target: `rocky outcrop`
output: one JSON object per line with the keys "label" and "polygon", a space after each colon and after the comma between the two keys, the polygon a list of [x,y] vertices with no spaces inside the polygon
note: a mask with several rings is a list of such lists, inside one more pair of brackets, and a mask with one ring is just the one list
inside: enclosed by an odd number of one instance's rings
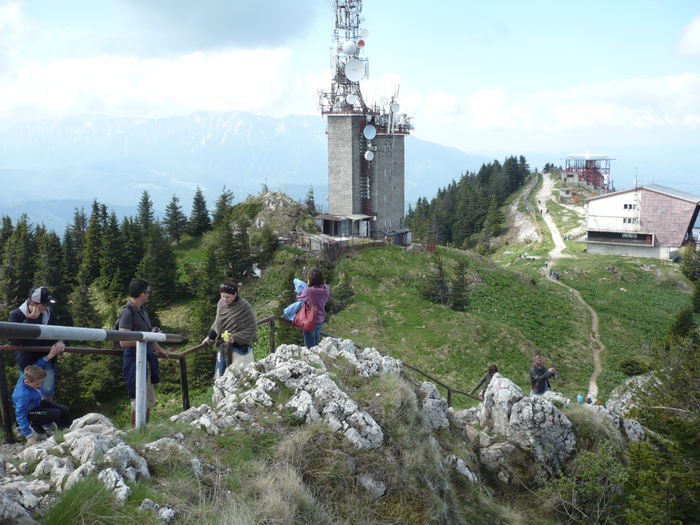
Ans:
{"label": "rocky outcrop", "polygon": [[[173,421],[187,422],[212,434],[255,425],[255,414],[261,411],[272,410],[300,421],[309,422],[321,421],[334,431],[341,433],[358,449],[372,449],[382,445],[384,438],[382,429],[368,413],[362,410],[356,402],[342,390],[330,375],[324,359],[350,367],[352,373],[364,378],[382,374],[397,373],[402,369],[400,361],[383,355],[370,347],[359,351],[351,340],[324,338],[318,346],[311,349],[294,345],[281,345],[276,352],[259,361],[240,369],[229,368],[215,383],[214,394],[215,408],[204,405],[172,417]],[[274,398],[281,389],[294,392],[290,398],[276,404]],[[432,404],[446,407],[444,400],[432,399]]]}
{"label": "rocky outcrop", "polygon": [[[111,491],[118,502],[124,503],[131,493],[129,484],[150,476],[148,460],[126,443],[123,439],[125,433],[117,429],[108,418],[99,414],[89,414],[74,421],[69,430],[63,436],[63,441],[57,442],[54,437],[23,449],[13,458],[18,467],[0,457],[0,523],[35,523],[47,501],[59,494],[87,476],[93,475]],[[164,455],[174,454],[191,465],[193,472],[201,472],[201,463],[182,445],[169,437],[144,445],[145,454],[156,467]]]}

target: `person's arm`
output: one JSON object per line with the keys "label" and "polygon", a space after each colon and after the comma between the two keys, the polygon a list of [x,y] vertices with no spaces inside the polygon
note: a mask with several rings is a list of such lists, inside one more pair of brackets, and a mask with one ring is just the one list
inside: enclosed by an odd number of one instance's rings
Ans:
{"label": "person's arm", "polygon": [[539,382],[552,376],[552,375],[549,370],[545,369],[543,373],[539,373],[538,369],[536,367],[532,367],[530,371],[530,374],[531,378],[535,383],[539,383]]}
{"label": "person's arm", "polygon": [[485,374],[474,388],[469,394],[472,395],[484,384],[489,374],[487,374],[489,373]]}
{"label": "person's arm", "polygon": [[31,438],[33,433],[28,419],[28,415],[30,408],[30,400],[22,396],[13,396],[13,401],[15,405],[15,411],[17,422],[24,437],[28,439]]}
{"label": "person's arm", "polygon": [[304,289],[299,293],[297,293],[297,299],[300,301],[307,302],[310,296],[310,291],[311,287],[307,287]]}

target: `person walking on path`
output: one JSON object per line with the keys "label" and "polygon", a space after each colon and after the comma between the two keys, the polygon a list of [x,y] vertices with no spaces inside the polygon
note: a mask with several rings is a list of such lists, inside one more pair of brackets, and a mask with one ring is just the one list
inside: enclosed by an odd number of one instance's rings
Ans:
{"label": "person walking on path", "polygon": [[556,367],[545,368],[542,362],[542,356],[538,352],[534,357],[530,371],[531,385],[531,390],[530,395],[541,395],[550,389],[549,378],[556,375]]}
{"label": "person walking on path", "polygon": [[[149,284],[145,279],[136,278],[131,281],[129,288],[130,299],[120,313],[118,324],[118,329],[124,331],[135,331],[142,332],[159,331],[152,327],[145,304],[150,299],[151,289]],[[147,342],[147,386],[146,390],[147,400],[146,422],[150,421],[150,412],[155,403],[155,391],[154,387],[160,380],[158,356],[167,357],[167,353],[158,342]],[[132,407],[131,416],[131,423],[135,428],[136,378],[136,341],[120,341],[120,345],[123,349],[123,369],[125,384]]]}
{"label": "person walking on path", "polygon": [[468,395],[473,395],[483,384],[483,388],[481,391],[476,397],[483,400],[486,391],[494,374],[498,372],[498,368],[496,364],[491,364],[484,375],[477,384]]}
{"label": "person walking on path", "polygon": [[217,304],[216,316],[209,332],[202,343],[210,346],[216,343],[217,347],[217,357],[215,367],[215,379],[223,375],[228,365],[233,365],[237,368],[242,367],[254,361],[252,345],[257,332],[256,319],[251,305],[239,295],[239,283],[233,279],[229,279],[220,285],[220,298]]}
{"label": "person walking on path", "polygon": [[[31,289],[28,298],[21,306],[10,313],[8,321],[18,323],[50,325],[57,325],[53,307],[56,301],[50,294],[49,289],[43,285]],[[16,351],[16,359],[19,370],[22,374],[25,368],[50,354],[54,349],[59,353],[65,349],[64,341],[31,340],[19,339],[12,341],[15,346],[47,346],[46,352]],[[42,395],[47,401],[53,399],[55,390],[55,357],[49,358],[43,367],[46,374],[41,387]]]}
{"label": "person walking on path", "polygon": [[68,428],[72,422],[68,407],[46,399],[43,394],[41,387],[47,376],[45,368],[58,354],[62,353],[64,349],[54,345],[46,356],[42,356],[33,364],[26,366],[21,373],[12,395],[12,399],[15,407],[15,414],[21,432],[26,439],[28,445],[34,445],[44,434],[43,430],[47,427],[60,428]]}
{"label": "person walking on path", "polygon": [[307,304],[316,310],[315,325],[313,331],[302,331],[304,340],[304,344],[308,349],[318,345],[320,338],[320,331],[325,319],[326,312],[325,306],[330,296],[330,289],[328,285],[324,284],[322,272],[318,268],[314,268],[309,272],[308,285],[304,290],[297,294],[297,299]]}

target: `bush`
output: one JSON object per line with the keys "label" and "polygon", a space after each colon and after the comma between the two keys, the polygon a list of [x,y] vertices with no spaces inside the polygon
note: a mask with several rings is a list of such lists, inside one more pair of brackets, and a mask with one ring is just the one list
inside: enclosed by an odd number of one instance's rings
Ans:
{"label": "bush", "polygon": [[634,359],[630,359],[620,363],[620,371],[628,376],[641,375],[646,373],[651,369],[648,365],[638,360]]}

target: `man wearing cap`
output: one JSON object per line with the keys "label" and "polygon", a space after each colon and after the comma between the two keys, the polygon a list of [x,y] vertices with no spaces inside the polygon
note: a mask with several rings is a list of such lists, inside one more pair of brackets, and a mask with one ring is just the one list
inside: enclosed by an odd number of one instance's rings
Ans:
{"label": "man wearing cap", "polygon": [[[47,287],[43,286],[31,288],[28,298],[21,306],[10,313],[8,322],[50,325],[56,325],[55,313],[51,307],[57,301],[51,296]],[[16,359],[21,374],[28,365],[33,364],[41,358],[48,355],[51,350],[55,348],[54,354],[63,352],[65,345],[63,341],[34,340],[18,339],[12,342],[19,346],[43,346],[47,347],[45,352],[16,351]],[[49,401],[53,399],[55,388],[55,357],[50,359],[44,368],[47,374],[42,384],[41,389],[43,397]]]}

